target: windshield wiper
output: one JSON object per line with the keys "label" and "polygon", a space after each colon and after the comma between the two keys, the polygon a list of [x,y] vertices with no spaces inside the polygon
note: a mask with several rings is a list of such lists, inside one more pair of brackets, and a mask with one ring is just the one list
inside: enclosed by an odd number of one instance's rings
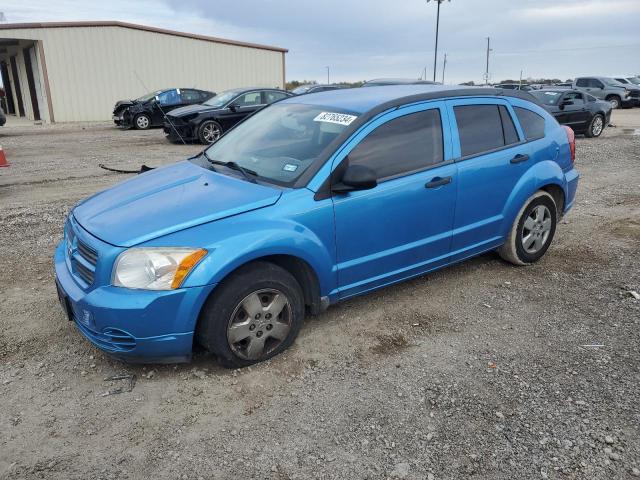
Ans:
{"label": "windshield wiper", "polygon": [[214,165],[220,165],[240,172],[244,176],[246,180],[252,183],[257,183],[254,177],[258,177],[258,173],[253,170],[240,166],[239,164],[233,161],[224,162],[210,158],[206,152],[207,151],[203,151],[203,154],[210,163]]}

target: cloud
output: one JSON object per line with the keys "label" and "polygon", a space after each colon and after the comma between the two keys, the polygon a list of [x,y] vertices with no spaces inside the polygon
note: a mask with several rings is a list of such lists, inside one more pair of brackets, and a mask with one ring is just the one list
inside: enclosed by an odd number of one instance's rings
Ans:
{"label": "cloud", "polygon": [[[113,0],[101,3],[76,0],[47,1],[43,0],[4,0],[2,8],[10,22],[28,21],[97,20],[113,19],[284,47],[290,50],[287,59],[287,78],[292,79],[314,79],[326,82],[326,64],[331,66],[332,80],[358,80],[382,76],[417,77],[426,67],[429,79],[432,74],[436,5],[422,0],[324,0],[320,1],[262,0]],[[442,4],[440,23],[440,53],[448,52],[447,81],[481,80],[485,66],[486,37],[491,36],[492,49],[490,63],[491,76],[494,80],[517,77],[522,69],[525,76],[541,76],[567,78],[580,74],[601,74],[640,71],[640,58],[637,54],[640,42],[639,14],[640,4],[638,0],[593,1],[589,0],[518,0],[492,0],[488,2],[473,0],[454,0]],[[437,68],[443,64],[441,54]]]}

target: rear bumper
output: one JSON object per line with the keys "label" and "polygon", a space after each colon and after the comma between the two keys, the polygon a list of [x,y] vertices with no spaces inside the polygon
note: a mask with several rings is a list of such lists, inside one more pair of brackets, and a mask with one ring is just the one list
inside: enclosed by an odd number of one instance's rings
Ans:
{"label": "rear bumper", "polygon": [[578,171],[574,168],[573,168],[565,173],[565,202],[563,212],[564,215],[571,209],[575,201],[575,197],[579,181],[579,175]]}
{"label": "rear bumper", "polygon": [[189,361],[192,353],[194,331],[198,316],[203,304],[215,285],[210,285],[166,291],[131,290],[108,285],[89,290],[81,288],[70,273],[64,257],[65,252],[62,243],[55,251],[56,284],[59,298],[69,320],[73,321],[82,335],[98,348],[120,359],[135,363],[172,363]]}

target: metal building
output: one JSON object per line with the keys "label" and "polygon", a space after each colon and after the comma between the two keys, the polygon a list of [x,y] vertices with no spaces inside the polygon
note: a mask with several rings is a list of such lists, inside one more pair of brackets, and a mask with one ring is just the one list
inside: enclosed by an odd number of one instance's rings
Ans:
{"label": "metal building", "polygon": [[110,119],[114,103],[118,100],[135,98],[155,90],[173,87],[191,87],[219,92],[228,88],[256,86],[285,88],[285,49],[281,48],[197,35],[114,21],[100,22],[80,22],[0,24],[0,72],[6,93],[5,103],[8,113],[46,122],[97,121]]}

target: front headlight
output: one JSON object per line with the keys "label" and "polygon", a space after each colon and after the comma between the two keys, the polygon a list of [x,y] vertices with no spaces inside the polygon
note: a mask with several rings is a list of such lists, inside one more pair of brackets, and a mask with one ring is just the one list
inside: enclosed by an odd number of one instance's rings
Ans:
{"label": "front headlight", "polygon": [[120,254],[117,259],[113,270],[112,285],[134,289],[159,290],[167,290],[179,288],[188,274],[208,252],[204,249],[180,248],[132,248]]}

